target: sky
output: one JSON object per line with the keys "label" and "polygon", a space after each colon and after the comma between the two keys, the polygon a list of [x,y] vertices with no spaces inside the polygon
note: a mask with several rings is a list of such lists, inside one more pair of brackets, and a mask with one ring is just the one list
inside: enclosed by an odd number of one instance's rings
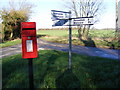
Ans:
{"label": "sky", "polygon": [[[26,0],[28,1],[33,4],[34,4],[35,8],[34,6],[33,11],[34,12],[30,17],[29,22],[36,22],[37,28],[37,29],[42,28],[52,28],[52,25],[53,23],[51,19],[51,10],[57,10],[64,11],[68,11],[68,9],[66,9],[63,5],[63,0]],[[115,0],[104,0],[104,3],[103,4],[105,7],[100,17],[99,18],[99,22],[93,25],[93,27],[100,29],[105,28],[115,28],[116,22],[115,23],[116,16],[116,12],[115,8],[116,8],[115,4]],[[3,0],[1,1],[0,2],[0,10],[3,7],[8,7],[8,4],[9,0]],[[13,0],[17,2],[20,0]],[[120,1],[120,0],[117,0],[119,1]]]}

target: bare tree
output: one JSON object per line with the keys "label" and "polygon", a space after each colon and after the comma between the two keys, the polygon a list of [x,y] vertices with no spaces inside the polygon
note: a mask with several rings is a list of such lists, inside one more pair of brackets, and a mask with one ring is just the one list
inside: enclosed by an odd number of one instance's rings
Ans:
{"label": "bare tree", "polygon": [[[65,7],[69,8],[73,13],[76,17],[86,17],[93,16],[94,18],[93,24],[94,23],[95,23],[99,21],[98,17],[100,14],[102,10],[103,6],[102,4],[103,0],[68,0],[66,4],[65,2]],[[87,39],[90,27],[92,26],[88,25],[80,25],[78,31],[79,39],[83,39],[81,38],[83,37]]]}

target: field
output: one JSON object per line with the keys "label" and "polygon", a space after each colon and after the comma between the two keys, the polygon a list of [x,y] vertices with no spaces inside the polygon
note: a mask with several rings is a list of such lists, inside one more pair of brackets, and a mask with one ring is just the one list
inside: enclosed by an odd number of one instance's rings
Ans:
{"label": "field", "polygon": [[[115,60],[102,58],[97,57],[93,57],[75,54],[71,54],[73,55],[72,60],[72,70],[69,70],[67,69],[68,65],[68,53],[63,52],[59,51],[51,50],[42,50],[44,51],[39,51],[39,56],[38,58],[33,60],[34,74],[34,84],[35,88],[120,88],[120,62]],[[6,88],[27,88],[29,87],[28,82],[28,61],[27,59],[23,59],[21,58],[21,54],[17,55],[16,55],[8,57],[2,59],[2,72],[3,70],[2,77],[3,81],[2,79],[3,90]]]}
{"label": "field", "polygon": [[[78,38],[78,34],[77,30],[72,30],[72,44],[77,45],[85,46],[89,46],[94,47],[92,46],[103,48],[118,49],[120,49],[120,43],[119,45],[118,40],[114,39],[115,35],[115,30],[90,30],[89,35],[90,38],[91,36],[91,40],[89,42],[88,40],[80,41]],[[59,43],[69,44],[68,43],[68,32],[69,34],[68,30],[38,30],[37,33],[37,37],[45,40],[48,41]],[[12,41],[7,41],[3,43],[0,43],[0,48],[5,47],[11,46],[16,44],[20,44],[21,43],[21,39],[17,39]]]}
{"label": "field", "polygon": [[[100,37],[100,38],[105,37],[108,38],[106,37],[110,38],[108,37],[114,37],[115,35],[115,30],[90,30],[89,35],[89,36],[94,37]],[[36,33],[39,35],[39,34],[42,35],[54,36],[58,36],[61,37],[59,36],[64,37],[68,37],[68,32],[69,34],[68,30],[40,30]],[[72,30],[72,35],[77,37],[78,33],[78,31],[76,30]]]}
{"label": "field", "polygon": [[[89,35],[90,38],[91,36],[91,40],[89,42],[88,40],[80,41],[78,38],[78,34],[77,30],[72,30],[72,38],[73,36],[72,41],[72,43],[75,45],[90,46],[94,46],[104,48],[119,49],[120,49],[120,43],[119,45],[118,40],[114,39],[115,35],[115,30],[90,30]],[[39,30],[37,33],[38,36],[40,36],[40,38],[48,41],[60,43],[66,43],[64,44],[68,43],[68,32],[69,34],[68,30]],[[93,45],[94,44],[96,45]]]}

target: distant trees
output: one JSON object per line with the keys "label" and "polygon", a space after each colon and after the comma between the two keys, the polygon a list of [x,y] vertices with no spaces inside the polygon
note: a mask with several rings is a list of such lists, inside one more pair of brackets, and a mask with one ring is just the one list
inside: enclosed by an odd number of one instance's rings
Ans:
{"label": "distant trees", "polygon": [[33,6],[33,5],[28,3],[28,2],[25,1],[27,0],[22,0],[16,3],[11,1],[9,3],[9,8],[6,9],[4,6],[0,11],[0,17],[2,21],[2,34],[3,38],[2,38],[3,40],[2,41],[8,40],[15,39],[20,37],[20,23],[23,22],[27,21],[28,20],[31,13],[32,13],[31,10]]}
{"label": "distant trees", "polygon": [[[74,16],[79,17],[86,17],[93,16],[94,18],[94,22],[92,23],[95,23],[99,20],[98,17],[100,15],[102,7],[103,8],[102,4],[103,0],[67,0],[67,3],[65,3],[65,6],[71,10],[73,12]],[[89,31],[89,30],[91,26],[89,25],[80,25],[78,30],[78,34],[80,39],[83,37],[87,39],[87,38]]]}

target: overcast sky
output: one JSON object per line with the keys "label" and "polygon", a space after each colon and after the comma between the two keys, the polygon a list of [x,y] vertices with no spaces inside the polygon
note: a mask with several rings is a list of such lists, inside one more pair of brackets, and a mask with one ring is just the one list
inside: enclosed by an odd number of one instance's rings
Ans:
{"label": "overcast sky", "polygon": [[[31,16],[29,21],[34,22],[36,22],[37,26],[37,28],[51,28],[53,23],[51,19],[51,10],[57,10],[66,11],[68,10],[64,7],[63,6],[63,0],[27,0],[29,1],[35,5],[34,10],[33,8],[34,13]],[[116,11],[115,8],[116,8],[115,3],[116,0],[104,0],[105,10],[103,10],[103,14],[102,12],[100,19],[99,17],[100,21],[96,24],[93,26],[96,28],[100,28],[98,29],[105,28],[115,28]],[[8,1],[10,0],[4,0],[0,1],[0,8],[5,7],[9,6],[8,5]],[[13,1],[17,1],[19,0],[15,0]]]}

